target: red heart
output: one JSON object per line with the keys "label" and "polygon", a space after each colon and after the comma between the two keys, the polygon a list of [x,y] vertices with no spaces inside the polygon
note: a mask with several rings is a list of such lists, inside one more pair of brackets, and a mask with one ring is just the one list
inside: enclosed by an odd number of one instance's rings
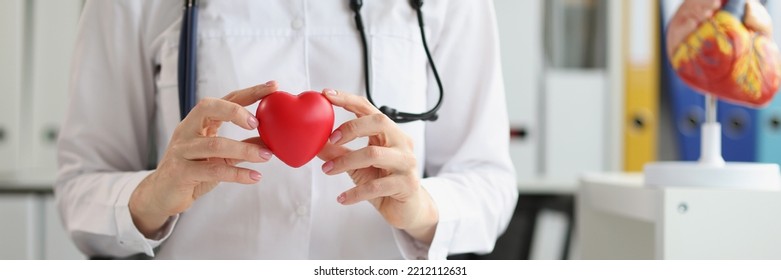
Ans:
{"label": "red heart", "polygon": [[332,131],[334,120],[334,113],[332,104],[320,92],[308,91],[295,96],[283,91],[278,91],[268,95],[262,99],[257,109],[256,115],[259,121],[258,131],[263,141],[278,158],[289,166],[296,168],[302,166],[316,156],[326,143]]}

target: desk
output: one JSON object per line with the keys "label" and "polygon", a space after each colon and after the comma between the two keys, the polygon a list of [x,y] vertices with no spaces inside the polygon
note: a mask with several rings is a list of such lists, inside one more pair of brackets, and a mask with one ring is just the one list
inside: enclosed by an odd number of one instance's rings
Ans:
{"label": "desk", "polygon": [[643,187],[643,174],[602,173],[585,175],[581,180],[576,203],[576,229],[577,257],[583,259],[781,259],[781,192],[775,191],[712,189],[684,187],[651,188]]}

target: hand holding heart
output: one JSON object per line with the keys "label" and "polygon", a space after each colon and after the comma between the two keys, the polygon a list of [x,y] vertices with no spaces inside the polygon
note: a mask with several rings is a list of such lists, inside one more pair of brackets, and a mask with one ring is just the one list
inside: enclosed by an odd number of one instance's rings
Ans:
{"label": "hand holding heart", "polygon": [[245,129],[253,130],[258,127],[258,120],[243,107],[253,104],[267,95],[277,90],[277,85],[274,81],[233,92],[221,99],[206,98],[200,101],[174,131],[165,153],[161,159],[156,170],[146,177],[132,193],[129,203],[130,214],[136,226],[147,238],[154,238],[169,217],[185,211],[197,198],[210,191],[220,182],[232,182],[248,184],[259,182],[261,174],[256,171],[235,166],[241,162],[266,162],[272,157],[272,153],[263,143],[258,136],[241,141],[216,136],[218,129],[224,122],[230,122]]}
{"label": "hand holding heart", "polygon": [[[337,202],[348,205],[364,201],[370,202],[392,226],[405,230],[418,240],[431,242],[438,219],[438,213],[426,191],[420,187],[412,141],[399,127],[364,98],[347,94],[339,94],[333,90],[325,90],[323,94],[315,92],[305,92],[295,96],[282,92],[271,93],[261,101],[256,114],[261,123],[258,129],[263,140],[279,159],[294,168],[304,165],[316,155],[326,161],[321,168],[328,175],[347,173],[356,185],[337,197]],[[331,133],[334,120],[332,104],[354,113],[357,118],[344,123]],[[369,146],[354,151],[342,146],[359,137],[369,137]]]}
{"label": "hand holding heart", "polygon": [[[279,159],[292,167],[299,167],[310,161],[316,155],[326,161],[321,168],[328,175],[347,173],[355,183],[354,187],[340,194],[337,198],[338,203],[349,205],[364,201],[370,202],[392,226],[405,230],[418,240],[431,242],[438,219],[438,213],[428,193],[420,187],[412,141],[398,126],[364,98],[325,89],[322,95],[316,92],[306,92],[296,96],[283,92],[272,93],[262,100],[256,114],[261,124],[258,129],[261,137]],[[331,103],[355,114],[357,118],[344,123],[331,133],[334,119]],[[342,146],[359,137],[369,137],[368,146],[355,151]]]}
{"label": "hand holding heart", "polygon": [[[322,166],[322,171],[329,175],[347,173],[356,186],[338,195],[337,200],[340,204],[349,205],[364,201],[368,201],[374,206],[390,225],[405,231],[418,240],[428,243],[433,239],[435,229],[438,222],[438,211],[427,191],[421,187],[417,170],[417,163],[413,150],[413,141],[392,121],[364,98],[327,89],[324,94],[332,104],[355,114],[356,119],[345,122],[332,132],[329,141],[317,156],[326,161]],[[368,146],[354,151],[342,146],[359,137],[368,137]]]}
{"label": "hand holding heart", "polygon": [[[148,238],[154,238],[169,217],[185,211],[198,198],[211,190],[220,182],[257,183],[262,175],[256,171],[235,166],[241,162],[266,162],[271,158],[273,150],[287,165],[298,167],[308,162],[316,155],[326,161],[322,167],[324,173],[334,175],[346,172],[356,185],[337,197],[338,202],[346,205],[369,201],[393,227],[404,230],[418,240],[431,243],[438,220],[438,213],[430,196],[420,185],[412,141],[398,126],[362,97],[325,90],[326,101],[320,93],[309,92],[294,96],[278,91],[275,81],[234,92],[221,99],[203,99],[175,129],[167,149],[156,170],[146,177],[132,193],[129,204],[131,215],[137,228]],[[261,136],[239,141],[217,136],[218,127],[228,121],[245,129],[258,129]],[[355,114],[357,118],[344,123],[328,136],[333,125],[333,110],[329,102]],[[369,137],[369,146],[353,151],[342,145],[360,137]],[[256,118],[243,107],[261,100]]]}

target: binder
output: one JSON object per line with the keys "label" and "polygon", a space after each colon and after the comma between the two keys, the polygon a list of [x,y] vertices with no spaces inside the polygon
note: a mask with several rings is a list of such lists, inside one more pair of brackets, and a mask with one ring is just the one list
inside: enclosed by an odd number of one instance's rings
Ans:
{"label": "binder", "polygon": [[625,109],[623,117],[624,145],[624,171],[641,171],[644,164],[655,160],[657,152],[657,135],[659,92],[659,28],[658,11],[659,3],[655,0],[633,0],[625,3],[624,12],[623,36],[624,40],[625,86]]}
{"label": "binder", "polygon": [[665,93],[669,95],[673,109],[673,124],[675,127],[676,141],[678,153],[678,160],[683,161],[695,161],[699,159],[700,153],[700,128],[705,119],[704,108],[705,97],[697,93],[686,85],[683,82],[674,72],[668,60],[665,57],[663,74],[664,78],[663,85]]}
{"label": "binder", "polygon": [[757,110],[739,105],[735,105],[727,102],[719,101],[718,104],[717,118],[722,127],[722,155],[725,161],[734,162],[755,162],[757,159],[757,126],[756,122],[757,116]]}
{"label": "binder", "polygon": [[[757,128],[758,132],[757,139],[757,161],[768,163],[776,163],[781,164],[781,97],[779,97],[779,92],[767,107],[759,110],[757,120]],[[774,38],[776,42],[781,42],[781,33],[778,31],[781,30],[781,5],[776,1],[769,1],[764,4],[773,20]]]}
{"label": "binder", "polygon": [[[719,104],[719,120],[722,124],[723,131],[722,140],[722,153],[725,161],[764,162],[781,162],[781,138],[779,131],[779,114],[781,103],[777,96],[767,107],[758,109],[744,107],[721,102]],[[778,3],[774,1],[768,1],[763,3],[773,18],[774,30],[781,28],[781,20]],[[774,39],[778,42],[781,36],[774,32]]]}
{"label": "binder", "polygon": [[0,42],[0,171],[0,175],[11,173],[16,169],[20,158],[19,150],[20,136],[20,119],[21,95],[23,83],[24,34],[25,6],[26,0],[8,0],[0,2],[0,37],[4,38]]}
{"label": "binder", "polygon": [[[675,134],[678,157],[676,160],[683,161],[695,161],[699,159],[700,153],[700,128],[705,119],[704,108],[705,100],[704,96],[696,92],[684,83],[676,74],[671,65],[667,55],[661,55],[662,67],[662,94],[668,95],[672,107],[674,132]],[[678,7],[683,2],[679,0],[663,0],[662,5],[663,14],[662,21],[666,24],[674,14]],[[665,50],[666,41],[665,36],[661,36],[660,45],[662,50]]]}
{"label": "binder", "polygon": [[777,96],[767,107],[758,111],[757,138],[757,161],[768,163],[776,163],[781,164],[781,100]]}

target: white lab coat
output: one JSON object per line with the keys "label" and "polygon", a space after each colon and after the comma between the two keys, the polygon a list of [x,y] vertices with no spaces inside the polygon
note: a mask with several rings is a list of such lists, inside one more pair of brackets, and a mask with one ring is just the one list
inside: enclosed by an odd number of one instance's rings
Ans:
{"label": "white lab coat", "polygon": [[[68,111],[59,142],[59,174],[55,191],[63,222],[79,248],[87,255],[120,256],[142,253],[158,258],[215,259],[345,259],[444,258],[449,254],[467,252],[489,252],[511,218],[517,197],[514,173],[508,154],[508,127],[493,6],[492,1],[462,0],[425,1],[424,11],[428,41],[445,87],[444,102],[436,122],[417,122],[400,125],[413,140],[421,173],[430,176],[420,181],[436,203],[440,218],[432,245],[424,246],[405,233],[389,226],[368,202],[346,207],[335,202],[338,194],[354,186],[347,175],[329,176],[322,174],[320,158],[294,170],[276,159],[264,164],[243,164],[265,175],[256,186],[224,183],[195,202],[189,210],[169,220],[164,231],[157,238],[147,239],[134,227],[128,208],[130,194],[148,173],[149,162],[155,162],[153,150],[162,156],[179,118],[176,72],[182,1],[87,1],[81,20],[74,61]],[[278,81],[281,89],[292,93],[329,88],[364,95],[362,48],[347,0],[267,1],[202,1],[199,18],[198,97],[221,97],[232,91],[272,80]],[[370,47],[374,101],[407,112],[424,112],[436,102],[438,91],[423,50],[415,14],[406,1],[366,1],[362,10]],[[227,122],[219,131],[219,135],[240,140],[258,135]],[[336,107],[336,126],[355,116]],[[366,145],[365,138],[348,145],[355,149]],[[254,113],[256,105],[246,107]]]}

